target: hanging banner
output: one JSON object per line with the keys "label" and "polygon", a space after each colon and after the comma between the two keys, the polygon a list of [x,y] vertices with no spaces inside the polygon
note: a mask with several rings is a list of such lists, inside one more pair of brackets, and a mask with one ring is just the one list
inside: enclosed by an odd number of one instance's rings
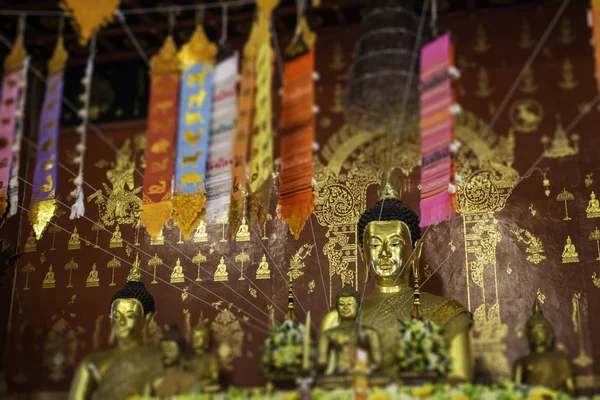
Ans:
{"label": "hanging banner", "polygon": [[217,50],[216,46],[208,41],[202,27],[198,25],[189,42],[183,46],[179,56],[183,71],[181,82],[177,147],[177,156],[175,170],[175,191],[172,201],[173,211],[172,216],[187,241],[204,217],[205,193],[205,181],[207,154],[210,129],[210,124],[214,71],[214,61]]}
{"label": "hanging banner", "polygon": [[245,48],[240,87],[240,95],[237,112],[237,122],[235,135],[233,139],[233,155],[230,208],[229,209],[229,224],[231,237],[234,237],[244,214],[245,196],[247,180],[246,175],[248,142],[250,137],[250,133],[253,125],[255,81],[255,66],[254,55],[248,54],[249,44],[251,45],[250,39]]}
{"label": "hanging banner", "polygon": [[19,34],[12,48],[4,63],[4,75],[2,85],[2,95],[0,107],[0,216],[4,215],[8,202],[8,193],[13,154],[12,151],[16,120],[22,86],[22,79],[23,75],[22,70],[23,64],[26,57],[26,52],[23,46],[22,38]]}
{"label": "hanging banner", "polygon": [[174,167],[174,145],[176,137],[180,78],[180,63],[177,57],[177,50],[172,36],[168,36],[159,52],[151,60],[151,68],[150,96],[147,123],[147,135],[146,166],[144,174],[143,201],[140,217],[142,223],[146,228],[152,239],[156,240],[171,215],[172,180]]}
{"label": "hanging banner", "polygon": [[313,174],[312,163],[315,118],[313,110],[314,104],[314,84],[313,80],[314,66],[314,49],[285,62],[281,122],[282,131],[281,148],[281,158],[279,212],[282,219],[286,221],[292,234],[297,240],[314,207],[314,197],[312,183]]}
{"label": "hanging banner", "polygon": [[206,211],[205,222],[214,223],[218,219],[228,214],[229,208],[232,170],[231,169],[233,153],[232,144],[236,126],[237,97],[236,90],[238,71],[238,53],[218,63],[215,68],[213,90],[211,128],[208,149],[208,157],[206,173]]}
{"label": "hanging banner", "polygon": [[450,76],[448,72],[453,63],[453,57],[449,32],[437,38],[422,48],[421,53],[421,83],[422,87],[421,98],[421,150],[422,154],[421,177],[421,227],[426,226],[449,220],[456,210],[455,189],[452,194],[454,171],[452,155],[450,151],[450,146],[454,139],[454,117],[451,112],[454,99]]}
{"label": "hanging banner", "polygon": [[33,184],[32,201],[28,218],[39,241],[45,229],[53,216],[56,209],[56,191],[54,186],[57,181],[58,139],[63,89],[63,74],[68,55],[64,47],[62,36],[59,36],[53,55],[48,65],[47,83],[39,121],[35,171],[33,177]]}

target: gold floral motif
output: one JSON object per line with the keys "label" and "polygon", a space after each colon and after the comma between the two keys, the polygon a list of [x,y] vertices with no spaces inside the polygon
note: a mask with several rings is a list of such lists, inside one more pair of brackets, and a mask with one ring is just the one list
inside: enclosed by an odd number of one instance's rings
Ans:
{"label": "gold floral motif", "polygon": [[574,35],[572,34],[571,23],[570,19],[566,16],[563,16],[560,21],[560,30],[559,43],[566,45],[572,43],[575,39]]}
{"label": "gold floral motif", "polygon": [[251,286],[248,287],[250,295],[255,298],[257,298],[257,290]]}
{"label": "gold floral motif", "polygon": [[587,174],[585,180],[585,185],[586,187],[590,187],[593,183],[593,172]]}
{"label": "gold floral motif", "polygon": [[205,194],[181,194],[173,197],[172,201],[173,212],[172,217],[182,232],[185,240],[189,240],[190,237],[204,217],[205,212],[204,207],[206,199]]}
{"label": "gold floral motif", "polygon": [[292,257],[290,261],[288,270],[287,275],[293,280],[294,280],[305,274],[302,270],[303,270],[305,266],[304,259],[311,254],[312,248],[315,246],[310,244],[305,244],[300,247]]}
{"label": "gold floral motif", "polygon": [[217,346],[217,354],[223,367],[228,370],[232,370],[232,362],[237,358],[241,357],[244,339],[244,332],[239,322],[232,312],[228,309],[223,309],[216,317],[214,321],[211,325],[211,329],[216,340]]}
{"label": "gold floral motif", "polygon": [[[527,230],[521,228],[517,230],[510,230],[516,237],[518,241],[524,243],[528,246],[526,252],[529,254],[526,259],[534,264],[538,264],[546,258],[542,253],[544,253],[542,242],[539,238],[537,238]],[[524,239],[523,234],[525,237]]]}
{"label": "gold floral motif", "polygon": [[597,277],[596,273],[595,271],[592,275],[592,281],[595,286],[600,289],[600,278]]}
{"label": "gold floral motif", "polygon": [[139,216],[142,202],[138,195],[142,188],[138,187],[136,188],[134,183],[135,161],[138,155],[144,151],[137,146],[132,150],[131,140],[127,139],[116,155],[116,162],[110,164],[114,166],[106,172],[106,176],[111,186],[103,182],[104,192],[101,188],[87,198],[88,203],[93,200],[98,207],[100,219],[105,226],[113,226],[115,223],[119,225],[132,225]]}
{"label": "gold floral motif", "polygon": [[540,303],[543,304],[545,303],[546,296],[542,293],[540,288],[538,288],[537,291],[537,298]]}
{"label": "gold floral motif", "polygon": [[310,281],[308,285],[308,290],[307,294],[309,294],[313,293],[316,285],[315,282],[314,278],[313,280]]}

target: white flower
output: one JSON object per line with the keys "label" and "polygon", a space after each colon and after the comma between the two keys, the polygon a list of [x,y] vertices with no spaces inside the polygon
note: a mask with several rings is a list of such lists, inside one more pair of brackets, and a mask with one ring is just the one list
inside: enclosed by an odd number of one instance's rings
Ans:
{"label": "white flower", "polygon": [[500,399],[500,396],[498,392],[494,391],[490,391],[488,392],[484,392],[479,394],[478,399],[481,400],[496,400]]}

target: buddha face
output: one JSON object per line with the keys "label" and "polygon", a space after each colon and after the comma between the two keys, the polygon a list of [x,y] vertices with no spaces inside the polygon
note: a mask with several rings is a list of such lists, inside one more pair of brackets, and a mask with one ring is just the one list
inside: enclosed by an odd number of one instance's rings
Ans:
{"label": "buddha face", "polygon": [[342,320],[355,320],[358,312],[358,305],[356,300],[352,295],[347,297],[340,297],[338,301],[337,306],[338,314]]}
{"label": "buddha face", "polygon": [[410,275],[410,268],[405,268],[412,253],[412,248],[410,231],[407,225],[400,221],[375,221],[368,224],[364,231],[363,248],[363,258],[369,270],[373,272],[379,280],[386,280],[395,279],[400,273],[404,267],[406,278]]}
{"label": "buddha face", "polygon": [[202,330],[194,330],[192,336],[193,348],[196,354],[200,354],[206,351],[209,345],[209,332]]}
{"label": "buddha face", "polygon": [[552,333],[548,330],[546,325],[542,323],[537,323],[530,328],[528,334],[528,339],[532,350],[546,350],[550,349],[553,338]]}
{"label": "buddha face", "polygon": [[179,346],[177,342],[172,340],[161,341],[162,356],[163,362],[165,366],[173,365],[178,363],[180,359],[180,350]]}
{"label": "buddha face", "polygon": [[111,306],[111,321],[113,332],[117,340],[121,341],[125,341],[129,339],[141,339],[145,322],[143,306],[138,299],[116,299]]}

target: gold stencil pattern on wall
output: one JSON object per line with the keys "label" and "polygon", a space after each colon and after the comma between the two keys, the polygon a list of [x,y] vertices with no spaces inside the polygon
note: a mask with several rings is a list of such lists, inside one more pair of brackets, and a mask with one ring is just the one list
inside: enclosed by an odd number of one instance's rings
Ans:
{"label": "gold stencil pattern on wall", "polygon": [[558,42],[564,45],[571,44],[575,39],[575,38],[572,32],[571,21],[567,16],[563,16],[560,21],[560,33]]}
{"label": "gold stencil pattern on wall", "polygon": [[520,37],[518,42],[518,46],[523,49],[528,49],[532,47],[536,43],[532,37],[531,31],[531,27],[527,19],[523,17],[520,29]]}
{"label": "gold stencil pattern on wall", "polygon": [[575,133],[568,137],[561,123],[559,114],[557,117],[557,125],[552,139],[544,135],[541,139],[541,141],[545,149],[544,156],[548,158],[561,158],[571,156],[579,153],[578,143],[580,138],[579,134]]}
{"label": "gold stencil pattern on wall", "polygon": [[586,211],[586,217],[589,219],[596,218],[600,218],[600,201],[597,199],[594,191],[592,191],[590,195],[590,199],[587,206]]}
{"label": "gold stencil pattern on wall", "polygon": [[474,93],[478,97],[482,98],[486,98],[490,96],[495,91],[490,85],[488,73],[484,66],[480,68],[477,74],[477,88]]}
{"label": "gold stencil pattern on wall", "polygon": [[597,276],[595,271],[592,275],[592,281],[595,286],[600,289],[600,278],[598,277]]}
{"label": "gold stencil pattern on wall", "polygon": [[584,334],[583,330],[581,313],[580,309],[580,305],[581,293],[574,293],[572,300],[572,319],[573,329],[574,333],[578,335],[579,351],[578,356],[573,359],[573,363],[581,368],[585,368],[593,363],[593,359],[588,355],[585,347]]}
{"label": "gold stencil pattern on wall", "polygon": [[134,180],[134,174],[137,156],[143,153],[143,149],[137,145],[138,140],[135,141],[136,145],[132,147],[131,140],[127,139],[117,153],[115,162],[111,163],[111,167],[106,173],[106,177],[110,184],[102,183],[104,190],[100,189],[88,197],[87,201],[91,203],[92,199],[98,207],[98,212],[102,223],[106,226],[113,226],[115,223],[119,225],[132,225],[139,216],[141,205],[141,199],[139,196],[142,187],[135,187]]}
{"label": "gold stencil pattern on wall", "polygon": [[519,89],[522,93],[528,94],[532,94],[536,92],[539,86],[535,84],[534,76],[534,72],[532,67],[530,67],[525,70],[525,74],[524,74],[522,83]]}
{"label": "gold stencil pattern on wall", "polygon": [[573,66],[571,61],[567,58],[565,58],[562,64],[562,77],[559,83],[559,87],[564,90],[572,90],[576,88],[579,84],[577,80],[575,79],[575,75],[573,71]]}
{"label": "gold stencil pattern on wall", "polygon": [[475,44],[473,50],[478,53],[484,53],[488,51],[491,47],[488,42],[486,30],[484,25],[478,24],[476,28],[475,37]]}
{"label": "gold stencil pattern on wall", "polygon": [[288,270],[287,275],[293,280],[294,280],[305,274],[303,270],[305,266],[304,259],[311,254],[312,248],[315,246],[310,244],[305,244],[300,247],[292,257],[290,261]]}
{"label": "gold stencil pattern on wall", "polygon": [[[66,377],[65,370],[74,365],[79,343],[77,336],[78,332],[63,318],[59,318],[54,324],[45,340],[43,349],[44,361],[44,367],[50,370],[50,379],[54,381],[60,381]],[[80,334],[84,328],[79,328]]]}
{"label": "gold stencil pattern on wall", "polygon": [[536,265],[547,258],[543,255],[544,251],[542,241],[538,238],[537,238],[527,230],[522,228],[517,230],[510,230],[516,237],[518,241],[523,243],[527,245],[526,252],[529,255],[525,258]]}
{"label": "gold stencil pattern on wall", "polygon": [[509,117],[513,129],[521,133],[530,133],[537,130],[544,117],[544,108],[537,100],[525,98],[527,99],[521,99],[515,102],[510,106],[509,113]]}
{"label": "gold stencil pattern on wall", "polygon": [[29,285],[28,287],[29,275],[30,273],[35,272],[35,268],[33,264],[30,263],[32,262],[29,262],[21,268],[21,272],[25,274],[25,281],[23,290],[25,291],[30,290]]}
{"label": "gold stencil pattern on wall", "polygon": [[25,245],[24,250],[25,253],[29,253],[37,251],[37,243],[34,231],[32,229],[28,238]]}
{"label": "gold stencil pattern on wall", "polygon": [[231,370],[233,361],[242,356],[242,351],[244,340],[244,332],[239,322],[234,315],[229,309],[223,309],[216,317],[214,321],[211,325],[211,329],[217,345],[217,354],[222,366],[226,369]]}
{"label": "gold stencil pattern on wall", "polygon": [[589,236],[589,240],[591,241],[595,241],[597,246],[598,256],[596,259],[596,261],[600,261],[600,231],[597,226],[590,234]]}
{"label": "gold stencil pattern on wall", "polygon": [[573,201],[574,199],[574,195],[566,190],[566,188],[563,188],[563,189],[557,196],[556,200],[564,202],[565,212],[565,216],[562,220],[568,221],[572,219],[568,214],[568,207],[567,202],[569,201]]}

